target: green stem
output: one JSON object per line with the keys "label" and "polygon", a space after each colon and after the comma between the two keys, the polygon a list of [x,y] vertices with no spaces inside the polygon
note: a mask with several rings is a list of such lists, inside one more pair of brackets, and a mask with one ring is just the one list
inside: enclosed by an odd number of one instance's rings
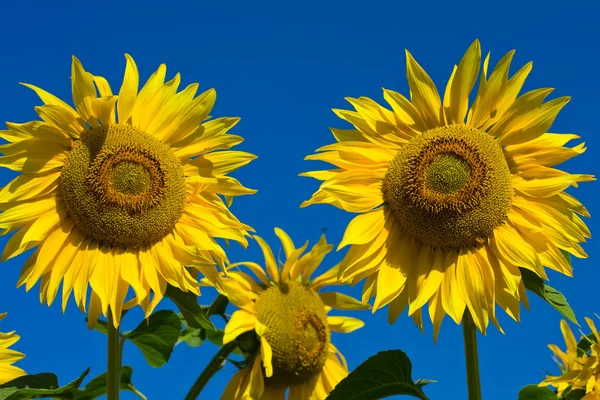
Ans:
{"label": "green stem", "polygon": [[468,400],[482,400],[480,379],[479,370],[477,344],[477,329],[474,323],[471,315],[469,311],[465,310],[462,323],[463,328],[466,364],[468,395]]}
{"label": "green stem", "polygon": [[238,346],[237,341],[233,341],[223,345],[215,355],[200,375],[186,396],[184,400],[196,400],[203,388],[215,373],[221,369],[225,360]]}
{"label": "green stem", "polygon": [[119,330],[114,326],[114,322],[112,316],[112,312],[109,308],[108,315],[108,356],[107,379],[107,400],[119,400],[120,382],[121,354],[122,348],[120,341]]}

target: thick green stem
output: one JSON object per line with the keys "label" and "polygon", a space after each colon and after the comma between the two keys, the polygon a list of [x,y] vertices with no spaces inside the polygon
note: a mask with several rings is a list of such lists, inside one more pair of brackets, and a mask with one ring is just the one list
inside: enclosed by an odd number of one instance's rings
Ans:
{"label": "thick green stem", "polygon": [[122,348],[120,343],[119,330],[114,325],[114,323],[111,310],[109,310],[108,325],[108,355],[107,378],[107,400],[119,400],[120,380],[121,358],[121,352]]}
{"label": "thick green stem", "polygon": [[200,375],[186,396],[184,400],[196,400],[203,388],[215,373],[221,369],[225,360],[238,346],[237,341],[233,341],[223,345],[206,367]]}
{"label": "thick green stem", "polygon": [[469,311],[465,310],[462,323],[463,328],[466,364],[468,395],[468,400],[482,400],[481,389],[478,360],[477,339],[477,329],[474,323],[471,315]]}

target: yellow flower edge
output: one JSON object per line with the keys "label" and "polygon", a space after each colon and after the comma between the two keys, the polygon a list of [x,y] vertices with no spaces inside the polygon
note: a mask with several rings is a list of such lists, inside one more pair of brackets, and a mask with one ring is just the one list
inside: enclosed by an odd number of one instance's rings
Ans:
{"label": "yellow flower edge", "polygon": [[[13,365],[16,362],[24,358],[24,354],[11,349],[9,348],[21,338],[14,331],[7,333],[0,333],[0,385],[27,374],[22,369]],[[0,321],[6,317],[7,313],[0,313]]]}
{"label": "yellow flower edge", "polygon": [[[163,63],[138,92],[139,74],[133,58],[126,54],[126,65],[123,81],[118,94],[114,94],[106,79],[86,71],[78,59],[73,56],[71,80],[74,108],[53,95],[33,85],[25,84],[37,94],[45,105],[34,107],[41,120],[23,123],[7,123],[8,130],[0,131],[0,137],[10,143],[0,146],[0,166],[22,173],[0,191],[0,227],[2,234],[13,233],[1,254],[4,261],[34,247],[38,247],[24,265],[18,284],[29,290],[40,280],[40,299],[49,305],[56,299],[61,282],[63,311],[71,294],[82,311],[88,311],[89,327],[93,326],[100,314],[111,316],[118,327],[123,307],[140,305],[148,316],[163,297],[167,284],[200,295],[197,271],[218,282],[216,263],[223,265],[227,262],[226,254],[214,238],[234,240],[246,246],[249,227],[238,220],[228,209],[232,196],[255,193],[227,174],[250,162],[255,156],[249,153],[227,150],[244,140],[227,132],[238,123],[239,118],[208,119],[216,98],[216,90],[210,89],[195,97],[199,84],[193,83],[177,93],[181,78],[179,74],[165,83],[166,67]],[[127,300],[131,288],[136,296]],[[91,290],[88,306],[88,286]]]}
{"label": "yellow flower edge", "polygon": [[580,400],[596,400],[600,399],[600,347],[600,336],[592,319],[586,317],[585,319],[595,338],[596,343],[591,343],[589,354],[586,352],[579,357],[577,353],[577,342],[568,324],[565,320],[561,320],[560,326],[566,345],[566,351],[562,351],[558,346],[552,344],[548,346],[556,357],[555,359],[560,366],[562,374],[558,376],[549,376],[538,386],[553,386],[557,388],[558,394],[560,397],[569,386],[572,390],[581,389],[585,390],[586,395]]}
{"label": "yellow flower edge", "polygon": [[411,99],[384,88],[384,96],[391,110],[366,97],[347,98],[356,111],[333,110],[339,117],[353,125],[353,129],[331,129],[337,143],[322,147],[305,159],[329,162],[335,168],[300,174],[323,181],[312,197],[300,205],[329,204],[358,215],[349,223],[339,247],[351,246],[340,266],[340,280],[354,284],[364,279],[363,302],[375,296],[373,312],[387,305],[389,322],[393,324],[405,308],[422,330],[424,307],[427,303],[436,339],[445,314],[459,324],[467,309],[479,330],[485,334],[490,319],[502,331],[496,317],[496,304],[518,322],[521,302],[528,308],[527,297],[519,267],[529,269],[543,279],[548,279],[544,267],[572,277],[572,269],[561,250],[580,258],[588,257],[580,244],[591,235],[581,216],[590,217],[585,207],[564,190],[581,182],[595,180],[592,175],[567,173],[552,167],[586,151],[584,142],[572,148],[564,146],[577,135],[547,133],[558,113],[569,100],[566,96],[543,102],[553,89],[538,89],[518,95],[533,65],[529,62],[509,78],[509,67],[515,51],[505,54],[488,77],[489,53],[485,59],[476,97],[469,107],[469,96],[476,83],[481,64],[480,43],[476,40],[453,71],[442,100],[431,79],[410,53],[406,52],[407,76]]}
{"label": "yellow flower edge", "polygon": [[[348,368],[344,357],[331,342],[330,332],[349,333],[365,325],[362,321],[351,317],[326,315],[331,309],[350,310],[363,310],[371,307],[349,296],[335,292],[316,293],[326,286],[339,284],[337,277],[338,265],[311,280],[313,274],[327,253],[332,250],[332,245],[328,244],[324,236],[304,255],[308,242],[300,248],[296,248],[290,237],[282,229],[276,228],[275,232],[281,241],[286,259],[280,269],[270,247],[261,237],[254,236],[264,255],[266,269],[254,262],[244,262],[232,264],[227,276],[223,279],[221,292],[239,309],[235,311],[225,328],[224,343],[229,343],[245,332],[254,330],[260,338],[260,352],[252,364],[236,373],[230,381],[222,396],[222,400],[235,400],[245,398],[257,400],[270,400],[285,399],[285,392],[289,389],[289,398],[325,399],[338,382],[348,375]],[[245,272],[232,269],[239,266],[245,266],[256,278]]]}

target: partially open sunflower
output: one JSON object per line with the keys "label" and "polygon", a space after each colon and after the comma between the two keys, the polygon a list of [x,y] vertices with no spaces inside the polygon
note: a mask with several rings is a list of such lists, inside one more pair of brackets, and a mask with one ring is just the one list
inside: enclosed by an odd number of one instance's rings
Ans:
{"label": "partially open sunflower", "polygon": [[[0,333],[0,385],[24,375],[26,374],[22,369],[13,365],[11,365],[25,357],[23,356],[25,355],[9,348],[21,338],[14,331],[7,333]],[[0,321],[6,317],[7,313],[0,313]]]}
{"label": "partially open sunflower", "polygon": [[570,174],[552,167],[586,151],[583,143],[571,148],[564,146],[577,135],[546,133],[569,97],[543,102],[553,89],[536,89],[518,96],[532,65],[528,63],[509,78],[509,68],[514,51],[505,54],[488,77],[489,54],[485,59],[477,93],[469,108],[469,96],[476,83],[480,68],[481,54],[479,41],[475,41],[452,72],[442,101],[432,80],[407,50],[407,76],[411,100],[396,92],[384,89],[384,97],[392,109],[384,108],[369,98],[347,99],[357,111],[334,110],[338,116],[355,126],[350,130],[331,129],[337,142],[319,149],[319,153],[305,158],[328,162],[337,168],[300,174],[324,181],[317,192],[301,206],[319,203],[330,204],[350,212],[359,213],[348,225],[340,247],[351,246],[340,267],[340,279],[354,283],[366,278],[363,301],[375,295],[374,311],[388,304],[389,322],[393,323],[406,306],[418,325],[422,326],[422,309],[427,302],[436,338],[445,313],[459,324],[467,308],[478,328],[484,333],[490,319],[497,325],[495,303],[518,321],[520,302],[528,305],[519,267],[527,268],[547,280],[544,266],[570,276],[573,272],[561,249],[578,257],[587,257],[579,243],[591,236],[580,216],[590,217],[583,205],[564,190],[580,182],[593,180],[592,175]]}
{"label": "partially open sunflower", "polygon": [[280,239],[287,260],[280,269],[271,249],[262,238],[254,236],[264,253],[267,274],[260,265],[250,262],[231,264],[232,268],[241,265],[246,266],[257,278],[241,271],[230,271],[224,280],[222,291],[239,310],[235,311],[225,328],[224,343],[229,343],[245,332],[255,330],[260,337],[260,353],[250,366],[242,369],[234,375],[223,394],[222,400],[238,400],[242,399],[265,400],[285,399],[285,392],[289,389],[289,399],[309,399],[324,400],[331,391],[348,373],[346,361],[331,341],[331,331],[349,333],[361,327],[365,324],[356,318],[326,315],[332,309],[353,310],[368,309],[369,306],[341,293],[333,292],[316,293],[325,286],[338,284],[338,266],[311,280],[312,275],[332,246],[326,243],[325,236],[304,255],[308,242],[300,248],[296,248],[289,236],[283,230],[275,229],[276,234]]}
{"label": "partially open sunflower", "polygon": [[73,58],[71,78],[74,108],[46,91],[31,85],[24,85],[35,90],[45,105],[34,108],[42,120],[21,124],[7,123],[9,130],[0,132],[0,137],[11,143],[0,146],[0,165],[22,173],[0,191],[0,228],[3,234],[14,232],[2,254],[4,261],[38,245],[23,267],[19,283],[29,290],[41,279],[41,301],[52,304],[62,281],[63,309],[71,293],[82,310],[86,309],[88,285],[92,287],[89,308],[89,324],[93,325],[101,313],[107,315],[109,309],[117,326],[130,286],[136,294],[129,305],[140,304],[148,315],[162,298],[168,284],[199,295],[198,282],[185,267],[190,266],[212,279],[218,279],[215,261],[223,265],[227,256],[214,238],[232,239],[246,245],[247,227],[233,216],[222,198],[253,193],[227,174],[251,161],[255,156],[244,152],[215,150],[227,149],[241,142],[243,138],[226,133],[238,122],[239,118],[222,118],[206,121],[217,97],[213,88],[195,97],[198,85],[193,83],[178,93],[180,75],[165,83],[166,65],[161,65],[138,93],[139,77],[135,61],[126,54],[126,68],[119,94],[115,95],[105,79],[85,71],[78,59]]}
{"label": "partially open sunflower", "polygon": [[593,321],[589,318],[584,318],[592,332],[589,336],[580,340],[590,349],[586,351],[578,349],[578,342],[572,332],[566,321],[562,320],[560,326],[566,345],[566,352],[561,350],[557,345],[549,345],[556,358],[561,370],[561,375],[557,376],[549,376],[538,386],[553,386],[557,388],[558,395],[562,396],[568,388],[570,391],[579,390],[583,390],[586,394],[582,397],[577,397],[583,400],[600,400],[600,335]]}

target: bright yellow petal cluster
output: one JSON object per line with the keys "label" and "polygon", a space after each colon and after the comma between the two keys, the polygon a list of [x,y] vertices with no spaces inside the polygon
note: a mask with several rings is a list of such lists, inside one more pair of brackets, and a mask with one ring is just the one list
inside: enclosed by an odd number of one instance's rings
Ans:
{"label": "bright yellow petal cluster", "polygon": [[[13,365],[11,365],[25,357],[23,356],[25,355],[9,348],[21,338],[13,331],[8,333],[0,333],[0,384],[3,384],[26,374],[23,370]],[[0,313],[0,320],[4,319],[7,314],[5,313]]]}
{"label": "bright yellow petal cluster", "polygon": [[[166,66],[161,64],[139,91],[138,69],[133,59],[127,54],[124,78],[118,93],[114,93],[106,79],[86,71],[78,59],[73,57],[71,79],[74,108],[46,91],[31,85],[25,85],[36,92],[45,105],[34,107],[41,120],[19,124],[7,123],[9,130],[0,131],[0,137],[10,143],[0,146],[0,166],[22,173],[0,191],[0,227],[2,234],[13,233],[2,254],[3,261],[38,246],[24,265],[19,282],[29,290],[40,280],[41,301],[51,304],[57,295],[61,282],[63,310],[72,292],[78,305],[85,312],[88,301],[88,285],[92,288],[89,302],[89,322],[92,327],[101,313],[106,316],[110,312],[117,325],[131,288],[136,295],[126,306],[141,305],[148,316],[163,296],[168,284],[199,295],[199,286],[194,274],[199,271],[211,279],[218,279],[215,262],[223,265],[228,259],[215,238],[234,240],[246,246],[249,227],[241,223],[228,209],[232,196],[255,193],[227,174],[255,159],[253,154],[226,150],[242,142],[243,138],[227,133],[238,123],[239,118],[219,118],[207,121],[216,99],[216,90],[210,89],[196,96],[198,84],[191,84],[179,92],[180,74],[165,83]],[[152,240],[140,240],[151,227],[122,224],[110,220],[110,212],[129,222],[144,218],[143,213],[150,212],[161,217],[164,201],[173,182],[179,185],[168,226],[161,226],[160,218],[154,222]],[[93,178],[96,174],[106,180],[70,188],[68,182]],[[107,204],[106,208],[75,207],[79,201],[86,207],[92,200],[100,204]],[[76,163],[98,165],[98,170],[81,170]],[[126,242],[119,232],[128,230],[133,238]],[[81,157],[83,148],[90,153],[91,161]],[[148,192],[135,192],[144,185],[149,186]],[[115,144],[114,148],[108,148],[109,137]],[[124,203],[132,208],[118,208]],[[99,213],[106,221],[98,220]],[[147,147],[138,148],[140,142]]]}
{"label": "bright yellow petal cluster", "polygon": [[[275,232],[281,241],[286,260],[280,267],[277,262],[272,250],[262,238],[254,236],[264,254],[266,269],[253,262],[242,262],[231,265],[227,277],[223,278],[222,291],[239,310],[235,311],[225,328],[224,344],[236,339],[242,333],[255,330],[260,338],[260,352],[252,364],[234,375],[223,394],[222,400],[237,400],[241,399],[270,400],[285,399],[285,393],[289,388],[289,398],[324,400],[338,382],[348,375],[348,367],[343,356],[331,342],[327,343],[324,356],[325,360],[321,370],[309,379],[293,384],[278,384],[278,380],[270,377],[278,376],[277,363],[277,343],[267,340],[269,330],[275,331],[279,328],[271,325],[269,321],[261,321],[261,315],[256,302],[270,290],[280,290],[284,294],[295,283],[317,298],[321,308],[320,312],[325,315],[332,309],[351,310],[367,309],[370,307],[342,293],[332,292],[315,293],[326,286],[338,284],[338,265],[312,280],[311,277],[327,253],[332,250],[332,245],[327,244],[324,236],[304,255],[308,242],[300,248],[296,248],[289,236],[281,229],[276,228]],[[326,322],[330,331],[348,333],[362,327],[365,323],[355,318],[340,316],[326,316]],[[239,266],[245,266],[256,278],[244,272],[232,269]],[[292,313],[291,309],[282,311]],[[273,340],[279,340],[276,336]]]}
{"label": "bright yellow petal cluster", "polygon": [[[571,277],[572,270],[561,250],[581,258],[587,256],[580,244],[591,234],[580,216],[589,217],[589,213],[581,203],[564,191],[568,188],[595,179],[590,175],[567,173],[552,167],[586,151],[584,143],[566,148],[567,143],[578,135],[547,133],[557,115],[570,98],[563,97],[543,102],[553,89],[538,89],[518,95],[533,65],[529,62],[510,77],[508,70],[515,51],[507,53],[488,75],[489,55],[485,58],[476,97],[469,106],[469,96],[477,81],[481,65],[480,43],[475,40],[452,73],[442,99],[430,77],[407,50],[406,59],[410,100],[399,93],[384,88],[384,97],[391,110],[368,98],[347,98],[356,111],[333,110],[339,117],[353,125],[353,129],[346,130],[331,128],[337,143],[322,147],[305,159],[329,162],[336,168],[300,174],[323,181],[318,190],[302,207],[317,203],[330,204],[347,211],[360,214],[348,224],[340,248],[351,246],[340,267],[340,280],[353,283],[365,279],[363,301],[375,296],[373,311],[387,305],[390,324],[406,308],[417,324],[422,327],[422,313],[427,303],[436,338],[445,314],[460,324],[466,309],[470,312],[477,327],[485,333],[490,318],[497,326],[496,304],[518,322],[521,302],[529,307],[519,268],[526,268],[547,280],[544,266]],[[404,150],[441,133],[454,135],[455,143],[463,140],[457,132],[466,132],[492,147],[502,160],[496,167],[505,169],[507,209],[494,229],[466,246],[442,246],[439,241],[453,239],[436,237],[436,242],[425,241],[404,229],[407,224],[386,198],[384,185],[398,169],[407,167],[398,161]],[[442,227],[425,218],[415,229],[421,229],[430,235],[440,228],[475,236],[469,229],[478,227],[457,225],[452,220]],[[470,158],[476,161],[482,159],[476,149],[471,149]],[[463,176],[474,171],[465,167]],[[452,217],[460,221],[460,210]]]}
{"label": "bright yellow petal cluster", "polygon": [[600,335],[597,330],[594,323],[591,319],[585,318],[595,338],[595,342],[591,343],[590,351],[578,356],[577,342],[573,334],[566,321],[562,320],[560,326],[566,345],[566,352],[562,351],[557,345],[549,345],[549,347],[555,355],[561,369],[562,374],[559,376],[549,376],[538,386],[546,386],[550,385],[557,388],[559,397],[569,387],[573,390],[580,389],[584,389],[586,394],[581,400],[600,400],[600,343]]}

